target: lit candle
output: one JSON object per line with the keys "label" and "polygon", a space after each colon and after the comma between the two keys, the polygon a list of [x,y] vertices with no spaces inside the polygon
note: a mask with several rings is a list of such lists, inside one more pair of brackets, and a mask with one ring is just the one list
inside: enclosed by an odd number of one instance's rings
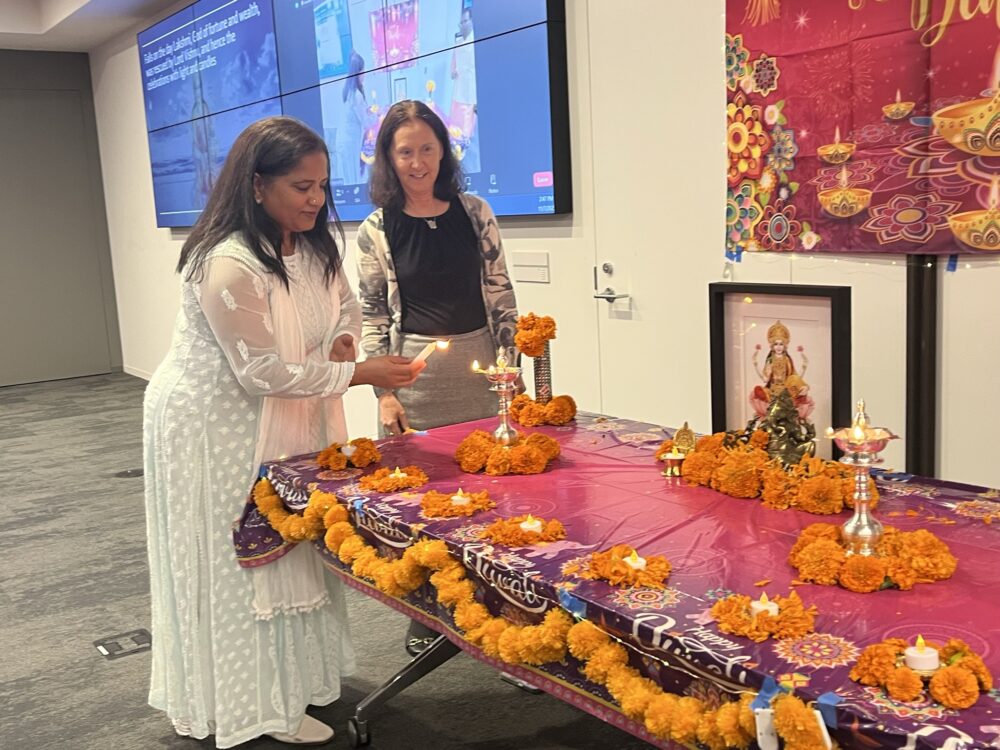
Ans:
{"label": "lit candle", "polygon": [[754,617],[764,612],[772,616],[777,616],[779,612],[777,603],[770,601],[765,592],[758,601],[751,601],[750,604],[751,615]]}
{"label": "lit candle", "polygon": [[474,360],[472,364],[472,370],[475,371],[480,371],[480,368],[478,360]]}
{"label": "lit candle", "polygon": [[932,671],[938,669],[940,663],[938,650],[926,645],[921,635],[918,635],[915,646],[907,647],[904,652],[904,662],[906,666],[914,670],[921,671]]}
{"label": "lit candle", "polygon": [[628,557],[623,558],[624,562],[631,568],[634,570],[644,570],[646,567],[646,560],[638,555],[636,550],[634,548]]}
{"label": "lit candle", "polygon": [[441,340],[443,341],[429,342],[413,360],[417,362],[426,360],[435,350],[446,350],[450,344],[450,340]]}
{"label": "lit candle", "polygon": [[392,473],[389,474],[390,477],[399,479],[403,479],[408,478],[408,475],[397,466]]}
{"label": "lit candle", "polygon": [[357,450],[356,446],[350,444],[346,444],[341,447],[341,452],[345,457],[350,458]]}
{"label": "lit candle", "polygon": [[542,524],[541,520],[535,518],[530,514],[528,514],[527,518],[519,524],[521,530],[528,532],[541,533],[542,529]]}
{"label": "lit candle", "polygon": [[455,495],[451,496],[451,504],[454,506],[462,506],[466,505],[470,503],[470,497],[466,494],[465,494],[460,487],[458,491]]}
{"label": "lit candle", "polygon": [[865,441],[865,432],[862,426],[856,423],[852,428],[851,435],[853,441],[857,443],[861,443]]}

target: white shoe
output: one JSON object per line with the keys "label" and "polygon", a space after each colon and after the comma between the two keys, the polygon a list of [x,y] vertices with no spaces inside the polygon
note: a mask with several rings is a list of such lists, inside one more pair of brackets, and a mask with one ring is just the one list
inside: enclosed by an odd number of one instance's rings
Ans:
{"label": "white shoe", "polygon": [[299,730],[293,735],[282,733],[269,733],[268,736],[280,742],[301,745],[320,745],[328,743],[334,736],[334,729],[307,714],[303,718]]}

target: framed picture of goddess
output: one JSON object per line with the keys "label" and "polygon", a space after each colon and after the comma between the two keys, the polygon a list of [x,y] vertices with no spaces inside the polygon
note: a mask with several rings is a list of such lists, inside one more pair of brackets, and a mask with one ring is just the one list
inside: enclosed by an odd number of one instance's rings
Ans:
{"label": "framed picture of goddess", "polygon": [[713,432],[745,429],[751,421],[764,416],[772,399],[787,390],[799,418],[815,426],[817,456],[835,458],[832,443],[823,436],[828,426],[843,427],[851,420],[851,288],[836,286],[736,283],[713,283],[709,285],[710,302],[712,423]]}

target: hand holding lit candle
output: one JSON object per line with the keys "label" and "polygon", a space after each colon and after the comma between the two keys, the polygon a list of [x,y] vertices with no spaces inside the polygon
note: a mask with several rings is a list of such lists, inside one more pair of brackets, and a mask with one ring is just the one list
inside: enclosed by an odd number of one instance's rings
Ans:
{"label": "hand holding lit candle", "polygon": [[907,647],[904,652],[904,662],[907,667],[919,672],[925,672],[937,670],[940,665],[939,653],[937,649],[927,646],[924,641],[922,635],[918,635],[915,646]]}
{"label": "hand holding lit candle", "polygon": [[636,550],[632,549],[631,554],[622,560],[632,569],[638,571],[645,570],[646,566],[646,562],[645,558],[639,556]]}
{"label": "hand holding lit candle", "polygon": [[777,616],[779,612],[778,604],[769,600],[765,591],[762,595],[759,600],[750,602],[751,617],[755,617],[765,612],[771,616]]}
{"label": "hand holding lit candle", "polygon": [[424,361],[436,350],[445,351],[450,345],[450,340],[441,340],[428,343],[414,359],[413,361],[417,362]]}
{"label": "hand holding lit candle", "polygon": [[527,518],[519,524],[520,530],[531,533],[542,533],[542,524],[541,520],[535,518],[530,514],[528,514]]}

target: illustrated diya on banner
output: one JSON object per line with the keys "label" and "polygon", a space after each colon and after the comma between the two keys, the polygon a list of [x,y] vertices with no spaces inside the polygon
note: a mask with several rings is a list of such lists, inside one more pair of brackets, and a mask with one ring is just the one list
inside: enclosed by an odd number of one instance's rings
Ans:
{"label": "illustrated diya on banner", "polygon": [[963,212],[948,216],[949,225],[955,237],[963,243],[978,250],[995,251],[1000,251],[1000,177],[994,176],[989,194],[987,208]]}
{"label": "illustrated diya on banner", "polygon": [[818,196],[819,202],[827,213],[838,218],[846,218],[855,215],[868,208],[873,191],[867,189],[850,187],[848,180],[848,175],[846,167],[842,167],[839,178],[839,187],[821,191]]}
{"label": "illustrated diya on banner", "polygon": [[897,89],[895,102],[882,107],[883,114],[890,120],[900,120],[910,115],[915,106],[915,102],[909,101],[901,101],[901,94],[899,89]]}
{"label": "illustrated diya on banner", "polygon": [[834,143],[820,146],[817,150],[817,155],[824,161],[830,164],[841,164],[847,161],[855,152],[856,144],[848,142],[841,142],[839,125],[835,129]]}

